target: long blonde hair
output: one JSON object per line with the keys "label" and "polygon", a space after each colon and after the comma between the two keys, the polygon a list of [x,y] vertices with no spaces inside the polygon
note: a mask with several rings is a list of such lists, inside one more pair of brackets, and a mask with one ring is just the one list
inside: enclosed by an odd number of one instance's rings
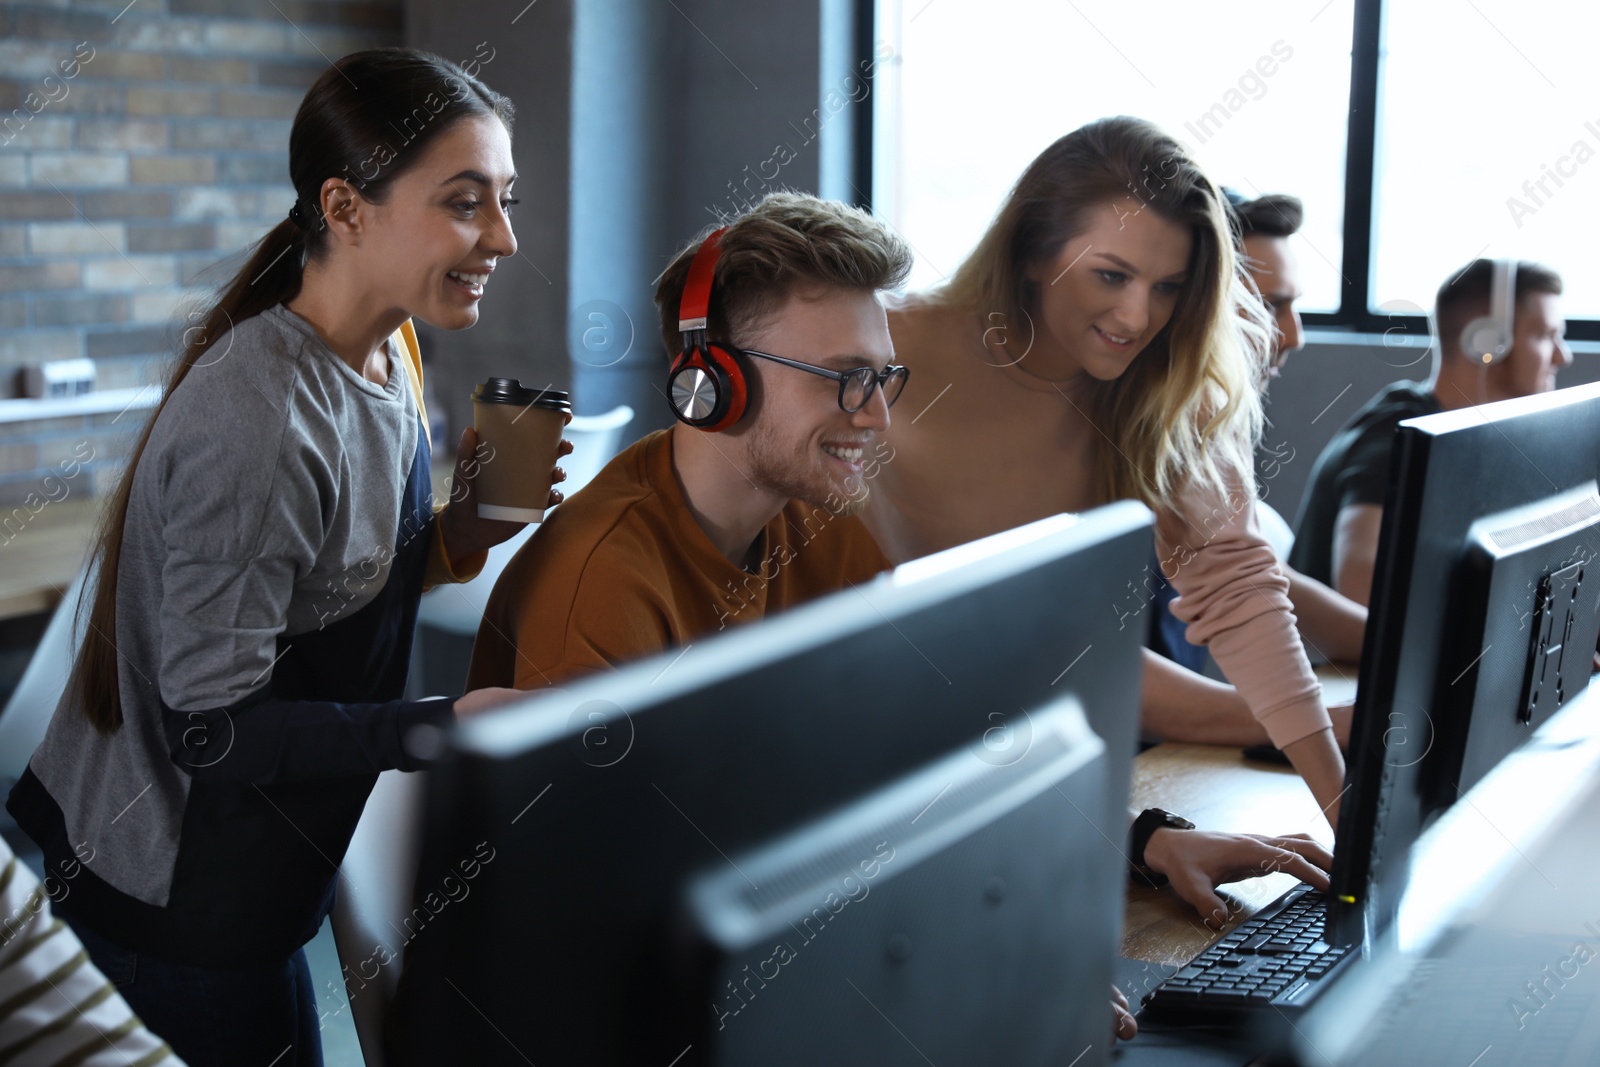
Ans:
{"label": "long blonde hair", "polygon": [[1223,195],[1173,138],[1141,118],[1119,117],[1095,121],[1057,140],[1027,166],[981,241],[948,281],[930,295],[937,304],[985,313],[1000,311],[1008,323],[1039,320],[1037,285],[1026,278],[1028,267],[1053,260],[1065,242],[1085,230],[1091,210],[1108,201],[1131,196],[1167,220],[1190,227],[1194,238],[1188,275],[1171,320],[1118,379],[1090,384],[1087,415],[1101,432],[1094,437],[1095,502],[1132,498],[1157,509],[1170,508],[1185,489],[1214,490],[1225,497],[1248,478],[1264,418],[1257,388],[1272,339],[1272,321],[1250,289],[1234,243]]}

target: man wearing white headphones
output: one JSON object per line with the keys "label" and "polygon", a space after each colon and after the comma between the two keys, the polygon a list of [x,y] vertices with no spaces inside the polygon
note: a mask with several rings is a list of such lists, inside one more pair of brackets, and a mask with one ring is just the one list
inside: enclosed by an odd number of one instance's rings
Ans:
{"label": "man wearing white headphones", "polygon": [[1296,570],[1333,585],[1341,594],[1364,605],[1369,601],[1395,429],[1405,419],[1553,390],[1557,372],[1573,361],[1564,339],[1565,323],[1560,307],[1562,279],[1548,268],[1529,262],[1479,259],[1440,287],[1435,305],[1436,334],[1432,375],[1425,381],[1403,381],[1390,384],[1358,411],[1333,437],[1316,462],[1297,522],[1295,542],[1289,562]]}

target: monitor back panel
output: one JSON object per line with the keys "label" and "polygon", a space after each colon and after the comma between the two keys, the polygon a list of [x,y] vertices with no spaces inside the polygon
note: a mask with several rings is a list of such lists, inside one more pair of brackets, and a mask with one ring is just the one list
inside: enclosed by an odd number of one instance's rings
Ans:
{"label": "monitor back panel", "polygon": [[[1120,924],[1125,810],[1137,737],[1142,626],[1117,609],[1152,557],[1148,511],[1135,505],[1116,505],[1087,515],[1060,538],[1032,543],[955,578],[890,589],[882,583],[849,591],[693,648],[668,670],[675,652],[530,704],[517,721],[554,717],[565,723],[553,739],[524,746],[464,740],[433,776],[418,898],[475,851],[495,851],[466,901],[448,903],[408,948],[403,1004],[428,1004],[427,1018],[408,1028],[407,1044],[423,1060],[492,1061],[513,1046],[535,1062],[666,1063],[704,1062],[706,1026],[715,1024],[708,985],[683,979],[683,959],[700,951],[704,935],[683,909],[685,887],[708,872],[727,872],[738,857],[955,754],[988,766],[1016,761],[1033,746],[1033,715],[1072,696],[1107,754],[1076,807],[1055,789],[1034,803],[1050,805],[1061,831],[1054,838],[1020,814],[971,848],[992,848],[1017,826],[1031,826],[1039,850],[1086,846],[1094,851],[1072,859],[1084,870],[1060,904],[1086,932],[1087,959]],[[867,947],[894,911],[874,897],[855,909]],[[846,964],[804,957],[794,966],[837,971]],[[908,875],[901,895],[912,901],[916,880]],[[1103,998],[1095,999],[1096,1026],[1104,1022]],[[798,972],[785,967],[783,981],[799,986]],[[839,1062],[863,1062],[841,1045]],[[938,936],[966,936],[954,925]]]}

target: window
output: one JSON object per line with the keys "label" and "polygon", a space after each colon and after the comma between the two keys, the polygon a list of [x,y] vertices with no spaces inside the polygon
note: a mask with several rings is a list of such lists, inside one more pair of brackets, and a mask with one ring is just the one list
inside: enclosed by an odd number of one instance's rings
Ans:
{"label": "window", "polygon": [[894,58],[880,67],[876,99],[873,204],[917,250],[911,288],[928,287],[950,273],[976,243],[1024,166],[1056,138],[1098,117],[1130,113],[1154,121],[1185,145],[1213,178],[1248,195],[1287,191],[1305,200],[1308,219],[1297,238],[1307,310],[1331,310],[1339,306],[1347,116],[1354,0],[1333,0],[1322,8],[1262,0],[1233,0],[1226,19],[1217,18],[1217,5],[1171,0],[1131,5],[1115,0],[881,0],[878,12],[878,44],[894,48]]}
{"label": "window", "polygon": [[1539,260],[1564,275],[1569,337],[1600,339],[1600,260],[1587,253],[1600,225],[1600,73],[1589,54],[1600,33],[1600,6],[1575,4],[1531,5],[1513,0],[1452,0],[1447,7],[1418,0],[1314,0],[1293,4],[1246,0],[1206,5],[1165,0],[1133,5],[1104,0],[878,0],[877,47],[894,49],[879,69],[872,166],[874,205],[917,249],[913,288],[935,284],[970,251],[1023,167],[1055,138],[1102,115],[1131,114],[1151,119],[1180,140],[1215,179],[1248,195],[1286,191],[1306,202],[1306,227],[1297,238],[1308,324],[1370,330],[1427,328],[1420,316],[1443,281],[1478,256]]}
{"label": "window", "polygon": [[1593,43],[1600,38],[1600,8],[1584,4],[1530,5],[1512,0],[1463,0],[1447,19],[1430,3],[1385,4],[1386,57],[1382,71],[1374,208],[1373,304],[1430,306],[1440,284],[1477,257],[1512,257],[1542,262],[1563,275],[1563,309],[1570,318],[1600,318],[1600,263],[1591,252],[1600,229],[1600,68],[1593,62]]}

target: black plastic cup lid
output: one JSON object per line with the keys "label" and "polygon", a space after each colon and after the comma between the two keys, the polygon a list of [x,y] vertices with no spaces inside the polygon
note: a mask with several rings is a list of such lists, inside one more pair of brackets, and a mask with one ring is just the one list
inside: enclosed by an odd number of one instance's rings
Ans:
{"label": "black plastic cup lid", "polygon": [[571,407],[570,393],[553,389],[537,390],[522,386],[519,379],[493,377],[476,387],[472,395],[473,401],[481,403],[502,403],[558,409],[570,412]]}

